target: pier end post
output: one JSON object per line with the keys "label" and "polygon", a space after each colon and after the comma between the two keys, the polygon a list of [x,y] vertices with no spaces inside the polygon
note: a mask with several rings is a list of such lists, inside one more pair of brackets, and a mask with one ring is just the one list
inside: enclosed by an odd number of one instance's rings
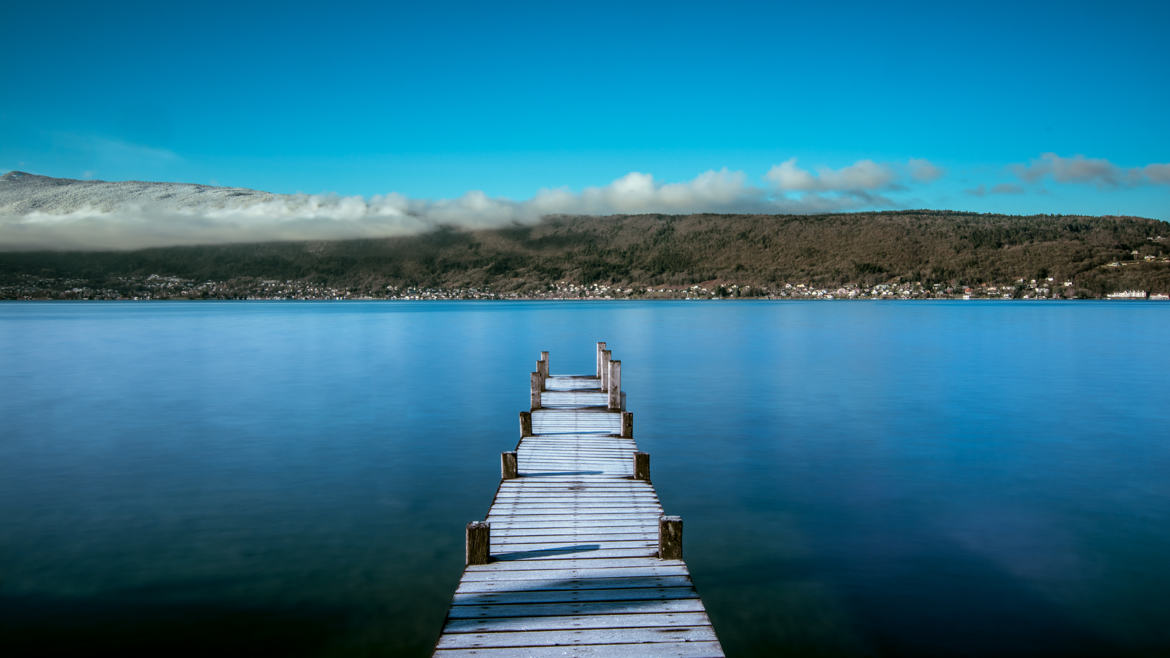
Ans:
{"label": "pier end post", "polygon": [[516,451],[506,451],[501,453],[501,480],[513,479],[518,477],[518,463]]}
{"label": "pier end post", "polygon": [[488,564],[489,560],[490,542],[490,523],[481,521],[468,522],[466,529],[466,565]]}
{"label": "pier end post", "polygon": [[541,380],[539,372],[532,372],[530,376],[531,402],[531,410],[536,410],[541,408]]}
{"label": "pier end post", "polygon": [[634,452],[633,457],[633,479],[643,481],[649,483],[651,481],[650,476],[650,457],[649,453],[641,452]]}
{"label": "pier end post", "polygon": [[621,427],[620,438],[633,438],[633,412],[623,411],[621,415]]}
{"label": "pier end post", "polygon": [[659,559],[682,560],[682,544],[683,522],[681,516],[670,516],[664,515],[659,517]]}
{"label": "pier end post", "polygon": [[612,411],[616,411],[621,409],[621,360],[613,360],[609,362],[608,391],[608,409]]}
{"label": "pier end post", "polygon": [[541,391],[547,390],[547,380],[549,376],[549,351],[542,351],[540,354],[540,358],[537,362],[537,371],[540,375],[541,379]]}
{"label": "pier end post", "polygon": [[603,349],[601,355],[601,375],[600,373],[601,384],[600,388],[603,392],[608,391],[609,375],[609,364],[611,360],[611,350],[607,349]]}
{"label": "pier end post", "polygon": [[602,341],[598,341],[596,345],[596,377],[601,378],[602,376],[602,353],[606,348],[606,342]]}

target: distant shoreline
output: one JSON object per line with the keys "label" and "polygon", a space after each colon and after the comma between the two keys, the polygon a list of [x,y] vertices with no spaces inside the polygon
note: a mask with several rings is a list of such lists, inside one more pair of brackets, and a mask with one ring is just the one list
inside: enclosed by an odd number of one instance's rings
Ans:
{"label": "distant shoreline", "polygon": [[148,249],[119,252],[0,252],[0,299],[536,299],[699,299],[722,298],[812,299],[1104,299],[1112,295],[1140,298],[1170,294],[1170,223],[1138,218],[980,215],[942,211],[902,211],[808,216],[704,215],[549,216],[537,224],[478,230],[440,229],[410,237],[332,242],[293,242]]}

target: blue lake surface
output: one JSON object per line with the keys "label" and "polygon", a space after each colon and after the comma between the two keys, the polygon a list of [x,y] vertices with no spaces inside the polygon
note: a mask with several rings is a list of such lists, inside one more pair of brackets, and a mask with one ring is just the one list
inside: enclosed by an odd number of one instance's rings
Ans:
{"label": "blue lake surface", "polygon": [[463,524],[484,516],[498,481],[498,453],[514,447],[537,352],[550,349],[553,373],[592,372],[594,340],[606,340],[620,360],[639,447],[653,455],[653,479],[667,512],[685,517],[685,555],[728,655],[959,656],[1170,656],[1170,303],[908,302],[0,303],[0,647],[15,655],[423,655],[432,648],[463,565]]}

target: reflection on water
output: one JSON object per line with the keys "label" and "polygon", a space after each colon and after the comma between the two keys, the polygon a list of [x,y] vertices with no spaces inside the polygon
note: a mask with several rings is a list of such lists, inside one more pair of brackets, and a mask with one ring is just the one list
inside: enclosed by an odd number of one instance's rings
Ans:
{"label": "reflection on water", "polygon": [[687,519],[687,559],[726,650],[737,655],[1155,655],[1169,652],[1170,453],[1165,411],[1170,394],[1170,306],[1153,303],[205,303],[0,304],[0,644],[21,653],[96,654],[113,646],[130,655],[276,652],[285,655],[426,654],[435,639],[462,566],[462,524],[485,514],[498,478],[498,453],[516,443],[516,414],[527,402],[528,374],[540,349],[550,349],[553,372],[591,372],[593,340],[606,340],[619,353],[639,445],[653,455],[655,484],[667,510]]}

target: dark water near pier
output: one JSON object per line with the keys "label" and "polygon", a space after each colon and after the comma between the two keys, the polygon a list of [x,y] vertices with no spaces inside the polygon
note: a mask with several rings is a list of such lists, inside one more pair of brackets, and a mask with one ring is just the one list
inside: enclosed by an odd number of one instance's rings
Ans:
{"label": "dark water near pier", "polygon": [[686,557],[725,647],[731,655],[958,656],[1169,655],[1170,643],[1170,303],[817,302],[798,303],[81,303],[0,305],[0,654],[424,655],[432,648],[462,566],[462,525],[485,514],[498,480],[498,453],[516,442],[516,413],[527,404],[528,373],[540,349],[551,350],[553,372],[591,372],[594,340],[607,339],[619,359],[640,446],[653,455],[654,482],[666,509],[686,519]]}

